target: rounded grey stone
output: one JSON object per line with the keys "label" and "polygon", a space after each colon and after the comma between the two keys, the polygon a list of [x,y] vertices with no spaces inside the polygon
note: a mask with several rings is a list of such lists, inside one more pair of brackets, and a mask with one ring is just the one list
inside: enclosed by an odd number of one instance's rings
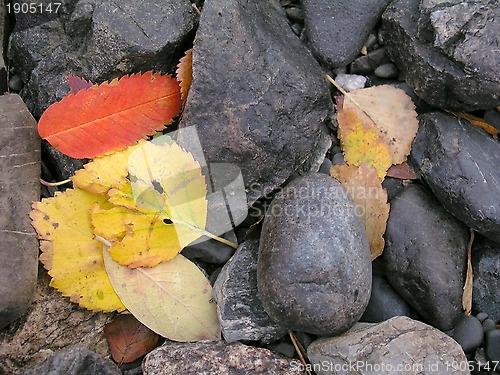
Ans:
{"label": "rounded grey stone", "polygon": [[272,319],[289,329],[324,335],[335,335],[347,330],[361,317],[369,301],[371,288],[371,258],[365,230],[360,218],[355,215],[355,206],[345,190],[337,180],[322,174],[310,174],[294,180],[274,199],[266,214],[261,236],[257,270],[258,291],[264,308]]}

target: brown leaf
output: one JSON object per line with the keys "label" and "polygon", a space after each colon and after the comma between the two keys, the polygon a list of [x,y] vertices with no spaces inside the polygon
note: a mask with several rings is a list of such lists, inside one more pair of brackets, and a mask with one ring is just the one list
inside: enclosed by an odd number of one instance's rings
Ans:
{"label": "brown leaf", "polygon": [[418,179],[419,175],[414,171],[414,169],[409,166],[407,162],[402,162],[404,163],[392,165],[388,170],[387,172],[387,176],[390,177],[399,179],[408,180]]}
{"label": "brown leaf", "polygon": [[382,254],[384,247],[384,241],[383,236],[385,232],[389,213],[390,206],[387,202],[387,192],[382,186],[381,182],[377,175],[377,171],[373,167],[363,163],[359,168],[357,167],[343,164],[345,165],[333,165],[330,171],[330,175],[338,180],[348,191],[356,206],[356,214],[360,216],[365,226],[373,260]]}
{"label": "brown leaf", "polygon": [[152,331],[137,320],[133,315],[127,314],[123,314],[116,317],[112,322],[107,324],[104,328],[104,332],[110,348],[113,359],[119,364],[132,362],[146,354],[156,347],[159,337],[156,333]]}
{"label": "brown leaf", "polygon": [[471,255],[472,247],[474,239],[474,232],[471,228],[470,232],[471,234],[468,249],[467,267],[466,278],[463,289],[462,301],[462,305],[464,309],[466,315],[470,315],[472,306],[473,279],[473,275],[471,259]]}
{"label": "brown leaf", "polygon": [[181,93],[181,98],[183,103],[185,102],[191,85],[192,79],[192,49],[190,49],[185,52],[185,56],[181,58],[177,66],[176,75],[179,82]]}
{"label": "brown leaf", "polygon": [[392,164],[398,164],[404,162],[411,149],[411,145],[418,129],[418,122],[414,104],[409,96],[402,90],[389,85],[384,85],[351,91],[345,94],[344,109],[352,108],[355,109],[360,120],[366,123],[373,123],[378,132],[387,142],[392,158]]}

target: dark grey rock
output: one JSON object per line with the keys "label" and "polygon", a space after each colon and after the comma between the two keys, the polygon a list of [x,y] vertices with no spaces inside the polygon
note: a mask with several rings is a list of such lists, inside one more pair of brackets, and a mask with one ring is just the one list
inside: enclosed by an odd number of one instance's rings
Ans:
{"label": "dark grey rock", "polygon": [[473,307],[474,311],[482,311],[487,313],[489,318],[495,321],[500,321],[500,307],[499,303],[500,297],[500,244],[488,240],[484,238],[476,238],[473,244],[472,253],[472,262],[474,278],[473,285]]}
{"label": "dark grey rock", "polygon": [[20,76],[21,75],[15,74],[10,79],[8,83],[9,89],[13,91],[18,92],[23,88],[24,84]]}
{"label": "dark grey rock", "polygon": [[40,142],[37,132],[37,125],[20,97],[16,94],[0,96],[0,246],[0,330],[5,327],[25,313],[31,302],[35,291],[38,268],[38,243],[29,218],[32,202],[40,199]]}
{"label": "dark grey rock", "polygon": [[430,191],[418,185],[412,184],[391,201],[391,208],[385,236],[386,246],[383,254],[386,261],[387,277],[389,282],[404,299],[431,324],[443,330],[450,330],[461,317],[462,307],[462,290],[464,286],[469,232],[467,228],[444,209]]}
{"label": "dark grey rock", "polygon": [[481,312],[476,315],[476,319],[480,321],[481,323],[488,318],[488,314],[485,312]]}
{"label": "dark grey rock", "polygon": [[0,94],[4,93],[7,89],[7,70],[5,65],[4,50],[3,46],[4,46],[8,36],[9,26],[7,15],[6,3],[4,1],[0,6],[0,42],[2,46],[0,50]]}
{"label": "dark grey rock", "polygon": [[68,156],[62,153],[47,142],[48,141],[42,140],[42,150],[46,164],[50,169],[53,180],[47,182],[56,182],[68,179],[69,178],[74,175],[77,170],[82,169],[86,161],[82,159],[75,159]]}
{"label": "dark grey rock", "polygon": [[499,110],[495,108],[495,109],[486,110],[484,114],[484,120],[497,129],[500,130],[500,112]]}
{"label": "dark grey rock", "polygon": [[368,54],[364,56],[359,57],[354,60],[351,65],[351,74],[367,74],[372,72],[379,66],[390,61],[389,57],[387,56],[386,49],[382,47],[375,50],[368,52]]}
{"label": "dark grey rock", "polygon": [[267,348],[273,351],[274,352],[284,355],[285,357],[292,358],[295,356],[296,352],[295,348],[292,343],[282,341],[280,342],[274,343],[267,345]]}
{"label": "dark grey rock", "polygon": [[500,242],[500,168],[500,143],[493,139],[489,134],[465,121],[444,113],[436,112],[421,115],[419,130],[412,146],[411,156],[415,162],[423,178],[446,209],[471,228],[496,242]]}
{"label": "dark grey rock", "polygon": [[309,39],[312,51],[322,62],[331,67],[343,66],[351,63],[360,51],[369,34],[373,29],[390,0],[375,0],[371,1],[353,0],[324,1],[320,0],[302,0],[305,18],[305,30]]}
{"label": "dark grey rock", "polygon": [[328,117],[332,104],[326,81],[318,64],[290,29],[282,8],[274,2],[247,2],[240,0],[213,0],[205,4],[194,43],[193,66],[193,79],[180,127],[195,126],[200,137],[204,154],[208,161],[219,161],[236,164],[241,168],[248,194],[248,201],[251,205],[267,191],[273,190],[284,182],[295,171],[303,173],[318,170],[330,145],[324,122]]}
{"label": "dark grey rock", "polygon": [[500,362],[500,330],[497,329],[487,332],[485,336],[485,352],[486,358],[490,361],[496,361],[496,363]]}
{"label": "dark grey rock", "polygon": [[400,73],[398,69],[394,63],[387,63],[377,67],[374,71],[374,73],[377,77],[381,78],[385,78],[389,79],[390,78],[394,78],[398,77]]}
{"label": "dark grey rock", "polygon": [[318,172],[321,173],[329,175],[330,169],[332,165],[332,162],[328,159],[326,157],[320,167]]}
{"label": "dark grey rock", "polygon": [[396,316],[410,316],[410,307],[406,301],[399,295],[383,277],[373,274],[372,281],[372,287],[370,299],[367,307],[360,320],[362,322],[376,323],[384,321]]}
{"label": "dark grey rock", "polygon": [[21,95],[37,118],[52,103],[60,99],[68,92],[67,75],[72,73],[95,82],[99,82],[132,72],[152,70],[172,71],[183,52],[188,38],[194,30],[197,17],[188,0],[169,0],[160,2],[152,0],[138,2],[130,0],[117,2],[88,0],[65,0],[57,13],[37,15],[18,13],[16,17],[16,24],[10,39],[8,55],[26,83]]}
{"label": "dark grey rock", "polygon": [[482,325],[484,333],[496,329],[496,322],[490,318],[486,318],[482,323]]}
{"label": "dark grey rock", "polygon": [[71,347],[55,353],[40,364],[32,367],[22,372],[22,375],[38,375],[42,374],[59,375],[78,375],[85,374],[120,375],[121,373],[116,364],[83,347]]}
{"label": "dark grey rock", "polygon": [[332,158],[332,165],[341,165],[345,163],[345,159],[343,154],[344,153],[340,152],[335,154],[334,155]]}
{"label": "dark grey rock", "polygon": [[145,357],[142,366],[144,375],[182,374],[191,375],[203,374],[234,375],[245,374],[280,375],[303,374],[291,365],[292,361],[276,354],[267,349],[248,346],[238,343],[227,344],[221,341],[201,341],[193,343],[168,343],[154,350]]}
{"label": "dark grey rock", "polygon": [[281,338],[286,335],[287,330],[273,322],[265,311],[258,296],[257,287],[257,260],[259,245],[258,240],[249,240],[240,245],[233,257],[225,264],[219,275],[215,284],[213,293],[217,304],[217,312],[223,335],[226,342],[243,341],[257,341],[264,344],[268,344]]}
{"label": "dark grey rock", "polygon": [[289,329],[324,335],[338,334],[350,328],[361,316],[369,300],[371,285],[371,258],[364,227],[359,217],[355,215],[355,207],[345,190],[337,180],[322,174],[310,174],[294,180],[273,200],[266,214],[261,235],[257,272],[258,288],[263,306],[272,319]]}
{"label": "dark grey rock", "polygon": [[452,330],[445,332],[450,336],[459,343],[465,353],[471,353],[475,351],[482,343],[483,339],[483,328],[480,321],[476,317],[472,316],[463,316],[455,326]]}
{"label": "dark grey rock", "polygon": [[[454,372],[451,363],[463,363],[467,364],[467,360],[460,346],[451,338],[433,327],[407,317],[395,317],[379,324],[357,324],[349,331],[340,336],[329,338],[321,338],[312,343],[307,350],[308,356],[318,375],[327,374],[356,374],[363,375],[374,374],[383,375],[407,373],[414,374],[470,374],[467,368],[458,367]],[[339,369],[348,369],[340,372]]]}
{"label": "dark grey rock", "polygon": [[382,183],[383,188],[386,189],[388,197],[389,202],[400,193],[401,193],[408,184],[403,180],[395,178],[387,177],[386,177]]}
{"label": "dark grey rock", "polygon": [[500,9],[496,0],[466,1],[444,1],[397,0],[392,2],[383,15],[383,37],[388,53],[405,76],[407,81],[415,90],[418,95],[435,107],[466,111],[493,108],[500,104],[500,66],[497,61],[500,50],[500,38],[498,32],[500,28]]}
{"label": "dark grey rock", "polygon": [[[214,239],[210,239],[203,235],[199,240],[194,243],[187,246],[182,250],[182,255],[193,261],[195,259],[208,263],[220,265],[226,263],[234,253],[234,249],[233,248]],[[234,231],[230,231],[220,236],[234,243],[238,242]]]}

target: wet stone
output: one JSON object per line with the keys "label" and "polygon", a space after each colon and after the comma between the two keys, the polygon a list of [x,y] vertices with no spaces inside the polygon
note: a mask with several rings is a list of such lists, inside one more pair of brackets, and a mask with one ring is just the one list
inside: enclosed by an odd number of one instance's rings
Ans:
{"label": "wet stone", "polygon": [[480,237],[476,237],[472,249],[472,262],[474,278],[473,285],[473,307],[474,311],[481,311],[487,313],[489,318],[495,321],[500,321],[500,306],[498,301],[500,300],[500,244],[488,240]]}
{"label": "wet stone", "polygon": [[462,289],[464,285],[469,234],[468,228],[456,219],[443,208],[429,190],[414,184],[409,186],[391,201],[391,208],[385,236],[386,246],[383,255],[386,262],[387,278],[394,289],[430,324],[442,330],[452,329],[461,317],[462,307]]}
{"label": "wet stone", "polygon": [[419,371],[411,372],[417,374],[470,374],[467,369],[451,372],[450,363],[467,363],[467,360],[460,346],[451,338],[442,332],[424,323],[405,317],[395,317],[378,324],[371,324],[359,323],[347,332],[339,336],[330,338],[321,338],[312,343],[307,351],[311,364],[316,365],[317,374],[335,375],[341,373],[335,369],[352,368],[352,364],[361,364],[352,372],[341,372],[365,375],[372,374],[385,375],[403,372],[394,372],[396,368],[424,369]]}
{"label": "wet stone", "polygon": [[337,67],[346,65],[353,61],[361,49],[369,34],[373,29],[390,0],[374,0],[370,1],[356,0],[339,0],[332,2],[317,0],[302,0],[305,18],[305,30],[308,36],[312,50],[319,60],[331,67]]}
{"label": "wet stone", "polygon": [[459,343],[465,353],[472,353],[482,344],[483,340],[483,328],[480,321],[476,317],[470,316],[464,316],[458,322],[452,330],[445,332],[452,338]]}
{"label": "wet stone", "polygon": [[206,374],[229,375],[247,374],[270,375],[281,375],[302,374],[298,367],[291,365],[291,360],[274,353],[267,349],[248,346],[238,343],[227,344],[222,341],[202,341],[193,343],[167,343],[149,353],[145,358],[142,365],[144,375],[185,374]]}
{"label": "wet stone", "polygon": [[40,199],[40,142],[37,132],[37,125],[20,97],[15,94],[7,94],[0,97],[0,243],[2,247],[0,255],[0,329],[4,328],[25,313],[33,298],[36,286],[38,267],[38,243],[29,216],[32,202]]}
{"label": "wet stone", "polygon": [[273,322],[265,311],[257,294],[257,260],[259,244],[257,240],[249,240],[241,244],[235,254],[223,267],[214,286],[214,295],[217,305],[217,312],[224,339],[228,342],[243,341],[254,341],[266,344],[277,340],[286,335],[287,330]]}
{"label": "wet stone", "polygon": [[371,287],[371,258],[365,230],[359,217],[355,215],[355,207],[345,190],[337,180],[323,174],[310,174],[293,180],[273,201],[266,214],[261,235],[257,273],[259,295],[265,309],[272,319],[289,329],[324,335],[334,335],[346,331],[361,317],[369,299]]}
{"label": "wet stone", "polygon": [[500,168],[500,143],[483,130],[451,115],[440,112],[434,112],[421,115],[419,129],[411,150],[411,155],[422,176],[444,207],[460,220],[476,231],[496,242],[500,242]]}
{"label": "wet stone", "polygon": [[210,162],[234,163],[241,169],[246,188],[249,205],[287,180],[294,171],[305,173],[318,170],[331,143],[325,125],[332,106],[327,83],[318,63],[292,31],[281,6],[273,2],[248,2],[241,0],[213,0],[205,3],[194,42],[193,69],[193,79],[180,127],[195,126],[201,141],[205,157]]}

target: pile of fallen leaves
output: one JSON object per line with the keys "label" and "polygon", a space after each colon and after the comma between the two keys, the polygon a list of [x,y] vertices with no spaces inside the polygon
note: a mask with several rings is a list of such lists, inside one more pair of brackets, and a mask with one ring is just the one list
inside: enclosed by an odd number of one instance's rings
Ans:
{"label": "pile of fallen leaves", "polygon": [[[130,313],[149,329],[134,320],[131,315],[117,319],[107,330],[115,360],[127,363],[153,348],[159,335],[176,341],[190,341],[221,338],[210,284],[205,274],[193,263],[179,254],[183,248],[203,235],[219,238],[205,231],[207,212],[206,185],[199,163],[170,137],[159,134],[150,141],[146,138],[161,131],[181,113],[191,81],[191,56],[189,51],[180,63],[176,78],[152,72],[127,76],[97,85],[73,76],[69,77],[70,93],[45,111],[39,122],[39,134],[60,151],[73,158],[94,158],[70,178],[74,186],[34,204],[30,217],[40,239],[41,261],[51,276],[51,285],[80,306],[94,311]],[[129,348],[132,342],[140,342],[142,351]],[[126,330],[130,334],[120,349],[119,337],[123,339]]]}

